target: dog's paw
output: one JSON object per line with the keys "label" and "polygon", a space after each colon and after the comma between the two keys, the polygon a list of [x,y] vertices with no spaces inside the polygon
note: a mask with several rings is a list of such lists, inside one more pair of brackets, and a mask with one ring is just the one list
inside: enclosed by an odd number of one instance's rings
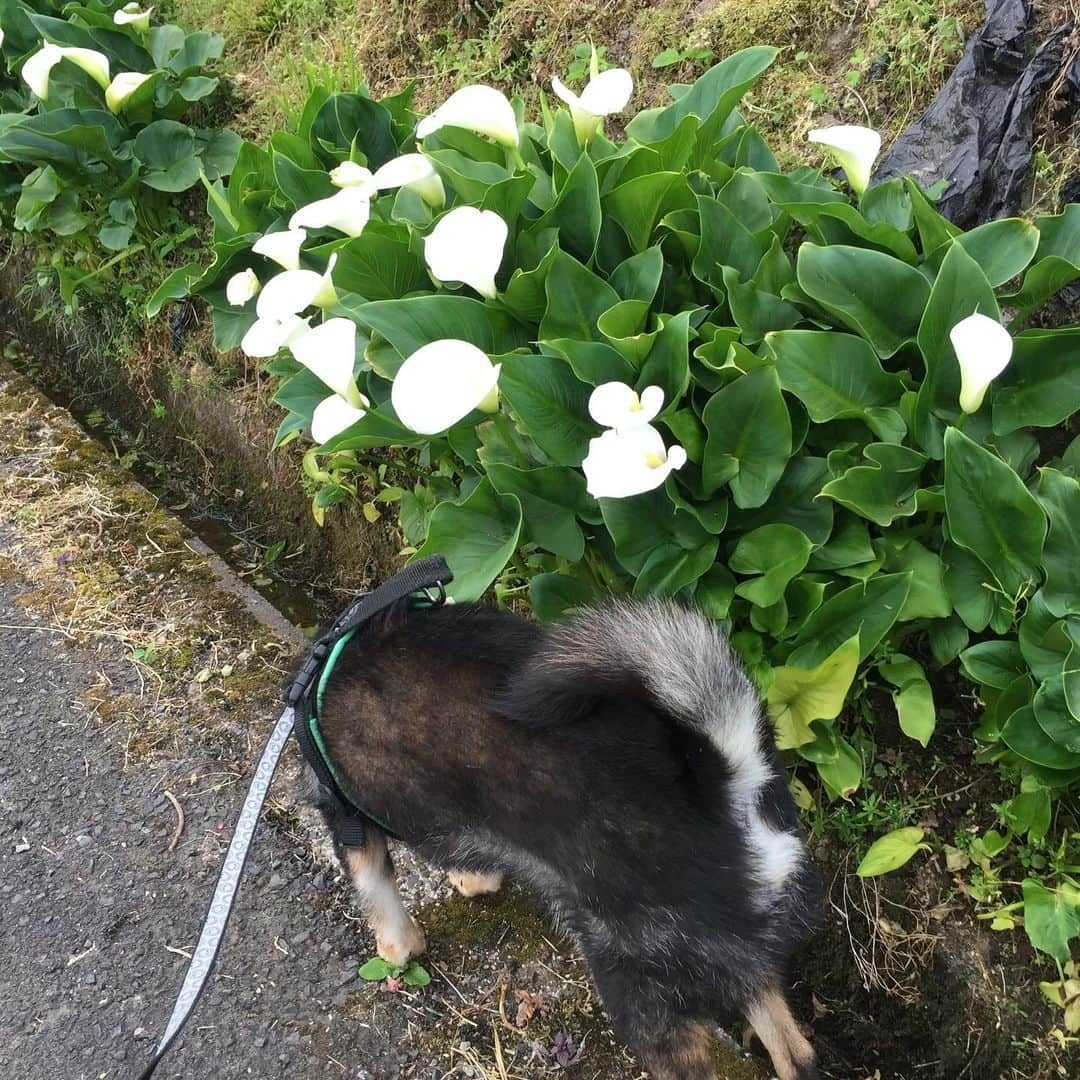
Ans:
{"label": "dog's paw", "polygon": [[403,924],[396,933],[376,935],[376,949],[378,956],[394,966],[404,967],[411,958],[422,955],[426,952],[426,939],[422,929],[415,919],[410,916],[407,923]]}
{"label": "dog's paw", "polygon": [[448,877],[452,886],[463,896],[470,897],[493,894],[499,891],[503,883],[503,875],[499,873],[487,874],[464,871],[450,871]]}

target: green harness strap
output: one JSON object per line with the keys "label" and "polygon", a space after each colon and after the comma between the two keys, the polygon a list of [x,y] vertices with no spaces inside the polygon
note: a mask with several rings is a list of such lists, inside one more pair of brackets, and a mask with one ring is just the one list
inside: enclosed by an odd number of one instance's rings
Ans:
{"label": "green harness strap", "polygon": [[324,764],[336,783],[339,790],[348,800],[351,806],[365,817],[391,835],[396,835],[388,825],[365,808],[361,806],[350,796],[342,775],[331,760],[319,728],[318,718],[322,711],[324,695],[328,681],[344,648],[354,638],[357,628],[353,628],[336,641],[322,668],[313,702],[313,710],[308,720],[308,727],[315,745]]}

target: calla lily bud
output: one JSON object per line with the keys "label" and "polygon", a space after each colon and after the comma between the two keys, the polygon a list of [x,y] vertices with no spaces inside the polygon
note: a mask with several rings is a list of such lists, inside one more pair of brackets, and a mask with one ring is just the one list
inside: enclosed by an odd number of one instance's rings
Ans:
{"label": "calla lily bud", "polygon": [[881,147],[881,136],[872,129],[856,125],[838,125],[828,128],[811,130],[807,136],[808,140],[826,148],[844,171],[850,185],[857,195],[862,196],[869,184],[872,171]]}
{"label": "calla lily bud", "polygon": [[369,403],[363,395],[359,395],[363,406],[354,406],[335,393],[316,405],[312,418],[311,433],[315,443],[324,444],[343,432],[365,416]]}
{"label": "calla lily bud", "polygon": [[519,139],[516,116],[509,100],[499,90],[483,85],[469,85],[455,92],[444,104],[418,123],[415,136],[421,140],[442,126],[460,127],[491,138],[495,141],[510,148],[517,148]]}
{"label": "calla lily bud", "polygon": [[373,178],[373,183],[378,190],[400,187],[404,187],[413,191],[432,207],[441,208],[445,203],[445,189],[441,178],[428,157],[419,153],[410,153],[398,157],[387,162],[376,171]]}
{"label": "calla lily bud", "polygon": [[463,205],[450,211],[440,219],[425,240],[424,247],[425,260],[430,271],[439,281],[458,281],[470,286],[485,297],[494,298],[496,294],[495,276],[501,263],[508,232],[507,224],[497,213]]}
{"label": "calla lily bud", "polygon": [[114,23],[121,26],[128,25],[141,32],[149,30],[150,16],[154,8],[149,8],[144,11],[140,9],[138,3],[134,2],[125,5],[113,14]]}
{"label": "calla lily bud", "polygon": [[46,42],[39,51],[31,56],[23,65],[22,76],[36,96],[44,101],[48,99],[49,78],[53,67],[62,60],[67,60],[77,65],[94,79],[104,91],[110,84],[109,69],[109,60],[104,54],[96,50],[76,47],[62,47]]}
{"label": "calla lily bud", "polygon": [[500,365],[493,365],[486,353],[470,343],[455,339],[443,339],[425,345],[410,355],[396,374],[391,391],[391,401],[397,416],[404,425],[419,434],[433,435],[444,431],[476,409],[493,413],[498,407],[498,381]]}
{"label": "calla lily bud", "polygon": [[653,426],[647,424],[622,431],[609,430],[599,437],[590,440],[588,453],[582,464],[587,483],[587,491],[596,498],[624,498],[650,491],[663,484],[669,474],[686,463],[687,457],[685,450],[677,444],[665,449],[662,436]]}
{"label": "calla lily bud", "polygon": [[116,74],[105,91],[106,105],[112,113],[119,113],[132,94],[153,75],[131,72]]}
{"label": "calla lily bud", "polygon": [[290,220],[290,229],[309,229],[332,228],[351,237],[360,236],[370,217],[370,191],[365,187],[348,186],[342,188],[335,195],[309,204],[295,212]]}
{"label": "calla lily bud", "polygon": [[595,75],[580,96],[565,86],[557,76],[552,79],[552,87],[557,96],[569,106],[579,141],[584,145],[588,143],[599,129],[605,117],[620,112],[627,106],[633,91],[633,81],[629,72],[621,68],[613,68]]}
{"label": "calla lily bud", "polygon": [[639,395],[628,385],[618,382],[609,382],[597,386],[590,395],[588,407],[591,418],[601,425],[621,432],[647,425],[659,414],[663,407],[664,397],[663,389],[658,386],[649,386]]}
{"label": "calla lily bud", "polygon": [[365,401],[356,386],[353,373],[355,364],[357,341],[356,325],[348,318],[335,317],[312,329],[290,346],[294,358],[349,404],[359,408]]}
{"label": "calla lily bud", "polygon": [[338,302],[338,297],[332,282],[332,271],[337,259],[336,253],[330,257],[326,271],[322,274],[306,269],[290,270],[274,276],[262,290],[259,296],[256,310],[259,317],[282,321],[288,316],[297,314],[312,306],[327,308]]}
{"label": "calla lily bud", "polygon": [[253,244],[252,251],[273,261],[287,270],[299,270],[300,250],[306,239],[306,232],[302,229],[290,229],[266,234]]}
{"label": "calla lily bud", "polygon": [[976,313],[956,324],[950,331],[950,338],[960,366],[961,380],[959,403],[964,413],[974,413],[980,408],[989,385],[1009,364],[1013,350],[1013,339],[1007,330],[993,318]]}
{"label": "calla lily bud", "polygon": [[226,297],[229,303],[234,306],[245,306],[259,291],[261,286],[258,278],[252,270],[249,268],[230,277],[226,285]]}
{"label": "calla lily bud", "polygon": [[284,319],[260,318],[249,328],[241,342],[240,348],[246,356],[253,358],[266,358],[275,356],[281,349],[296,342],[309,331],[309,320],[295,315],[288,315]]}
{"label": "calla lily bud", "polygon": [[330,180],[333,185],[340,188],[357,187],[372,189],[372,171],[350,160],[343,162],[330,171]]}

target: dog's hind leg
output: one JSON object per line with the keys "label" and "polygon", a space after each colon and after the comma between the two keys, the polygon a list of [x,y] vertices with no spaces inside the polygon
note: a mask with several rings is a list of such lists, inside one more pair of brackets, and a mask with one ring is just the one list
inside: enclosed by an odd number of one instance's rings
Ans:
{"label": "dog's hind leg", "polygon": [[466,897],[475,897],[497,893],[503,885],[503,873],[486,873],[455,870],[448,873],[448,878],[452,886],[462,895]]}
{"label": "dog's hind leg", "polygon": [[385,834],[372,825],[365,828],[364,847],[347,847],[339,844],[339,855],[348,873],[367,921],[375,936],[377,954],[391,964],[402,966],[412,957],[423,953],[426,949],[425,937],[419,925],[405,908],[399,893]]}
{"label": "dog's hind leg", "polygon": [[616,1032],[632,1049],[653,1080],[718,1080],[712,1054],[712,1035],[704,1024],[680,1012],[653,975],[625,961],[612,962],[585,949],[595,984]]}
{"label": "dog's hind leg", "polygon": [[712,1036],[705,1025],[683,1018],[676,1018],[668,1029],[638,1043],[635,1048],[652,1080],[716,1080],[716,1071],[712,1056]]}
{"label": "dog's hind leg", "polygon": [[818,1075],[816,1067],[816,1055],[810,1043],[802,1034],[782,994],[777,989],[768,989],[746,1010],[747,1019],[770,1056],[779,1080],[814,1080]]}

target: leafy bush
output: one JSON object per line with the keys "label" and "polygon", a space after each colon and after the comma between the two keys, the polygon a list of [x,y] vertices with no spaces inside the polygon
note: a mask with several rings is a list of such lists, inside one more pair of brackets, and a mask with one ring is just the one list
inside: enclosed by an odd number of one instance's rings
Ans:
{"label": "leafy bush", "polygon": [[79,268],[58,265],[63,296],[70,304],[75,286],[93,273],[99,245],[122,256],[138,241],[164,256],[179,242],[183,224],[173,204],[175,195],[199,183],[201,176],[214,181],[229,172],[240,142],[232,132],[191,127],[179,121],[193,106],[213,93],[219,82],[202,71],[223,53],[221,36],[203,32],[188,34],[175,25],[150,26],[149,13],[113,0],[92,0],[87,4],[22,3],[0,0],[3,70],[0,74],[0,209],[16,230],[69,239],[66,248],[82,248]]}
{"label": "leafy bush", "polygon": [[[850,131],[838,139],[855,200],[831,178],[804,167],[785,174],[736,105],[774,59],[774,49],[752,48],[732,56],[629,122],[623,142],[604,137],[601,116],[626,104],[628,75],[598,71],[582,95],[555,86],[570,109],[544,107],[539,125],[491,89],[468,87],[419,124],[409,90],[386,100],[316,89],[294,132],[277,132],[266,147],[244,144],[229,183],[211,185],[215,262],[180,267],[149,301],[148,312],[191,292],[213,308],[216,345],[270,358],[285,416],[279,446],[312,428],[316,444],[303,455],[317,516],[376,482],[385,485],[364,513],[395,502],[412,551],[442,551],[454,569],[457,598],[527,593],[542,621],[609,592],[688,597],[732,630],[732,641],[767,697],[781,745],[814,765],[832,798],[858,789],[873,731],[865,690],[876,686],[893,695],[903,732],[925,747],[936,729],[934,690],[923,668],[957,663],[980,697],[979,753],[1019,777],[1022,791],[1000,809],[1009,828],[1037,845],[1048,833],[1054,800],[1080,782],[1080,445],[1057,436],[1080,408],[1080,328],[1021,330],[1029,316],[1080,271],[1080,205],[1035,221],[1000,220],[963,233],[936,212],[932,199],[909,179],[863,189],[868,163],[851,158]],[[409,448],[417,481],[411,490],[385,484],[384,447]],[[1039,947],[1062,959],[1072,933],[1036,920],[1028,932]],[[837,723],[845,702],[859,707],[849,724]],[[1050,868],[1070,871],[1063,843]]]}

